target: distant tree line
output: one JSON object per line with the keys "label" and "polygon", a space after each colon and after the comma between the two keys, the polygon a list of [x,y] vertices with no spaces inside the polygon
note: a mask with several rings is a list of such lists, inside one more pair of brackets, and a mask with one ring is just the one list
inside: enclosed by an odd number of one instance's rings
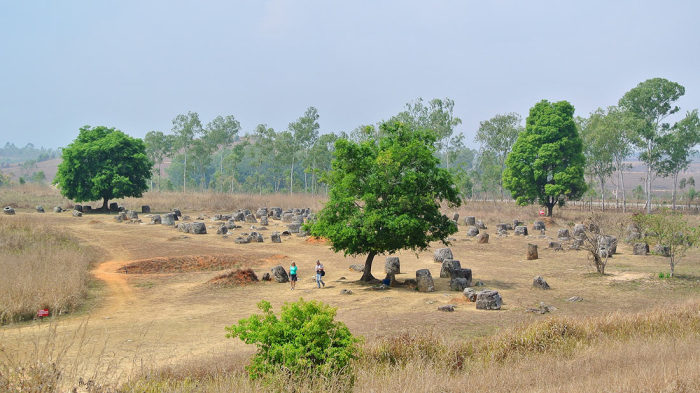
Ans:
{"label": "distant tree line", "polygon": [[0,148],[0,168],[8,166],[13,163],[27,162],[36,163],[56,158],[60,156],[60,150],[48,149],[43,147],[37,148],[31,143],[26,144],[24,147],[19,147],[7,141],[4,147]]}
{"label": "distant tree line", "polygon": [[[463,197],[487,199],[515,199],[523,203],[538,203],[551,206],[586,196],[599,195],[603,209],[610,182],[614,184],[616,202],[626,209],[627,199],[623,183],[628,160],[637,156],[646,167],[643,192],[650,210],[654,179],[665,176],[673,179],[673,203],[675,208],[678,188],[687,200],[696,198],[694,179],[680,176],[697,154],[695,147],[700,141],[700,126],[697,109],[690,111],[677,122],[670,122],[669,117],[680,110],[674,103],[686,92],[682,85],[660,78],[655,78],[643,82],[625,94],[616,106],[597,109],[586,117],[572,117],[573,122],[559,121],[573,113],[573,106],[567,103],[538,104],[532,109],[525,127],[518,113],[498,114],[480,123],[475,139],[479,149],[466,147],[463,133],[456,131],[463,121],[454,114],[454,101],[448,98],[425,101],[420,98],[406,104],[405,109],[388,120],[400,121],[413,130],[429,129],[436,133],[435,150],[441,166],[451,173]],[[310,107],[283,130],[278,131],[261,123],[246,133],[234,116],[218,116],[204,125],[196,111],[178,115],[173,120],[170,132],[150,131],[145,138],[147,153],[155,165],[150,188],[157,190],[206,190],[259,193],[283,192],[326,193],[325,177],[330,169],[336,141],[341,138],[357,142],[382,136],[379,125],[362,125],[348,132],[321,132],[318,109]],[[581,139],[583,160],[570,165],[567,183],[559,187],[554,179],[556,162],[545,163],[537,155],[530,157],[534,143],[544,151],[560,149],[560,160],[577,157],[577,141],[572,146],[556,138]],[[536,164],[546,165],[524,183],[517,175]],[[508,161],[519,138],[523,140],[510,164],[522,166],[516,174],[507,172]],[[543,122],[560,128],[555,139],[546,141],[552,135]],[[582,168],[586,184],[579,184],[574,168]],[[539,183],[535,188],[524,185]],[[636,198],[640,190],[632,190]],[[170,164],[163,170],[166,160]]]}

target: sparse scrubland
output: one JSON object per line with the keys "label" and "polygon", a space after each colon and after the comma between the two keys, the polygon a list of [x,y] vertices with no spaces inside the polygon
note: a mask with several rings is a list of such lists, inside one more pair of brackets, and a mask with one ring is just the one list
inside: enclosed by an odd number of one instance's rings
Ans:
{"label": "sparse scrubland", "polygon": [[96,253],[82,246],[77,239],[61,229],[45,224],[38,217],[25,216],[14,218],[0,217],[0,285],[0,324],[20,320],[31,319],[39,309],[48,308],[53,315],[61,314],[73,311],[80,306],[86,295],[88,287],[90,265],[96,258]]}
{"label": "sparse scrubland", "polygon": [[[459,233],[452,235],[454,255],[475,271],[475,277],[504,295],[504,310],[483,312],[464,300],[461,293],[447,291],[447,281],[438,277],[431,249],[421,256],[401,253],[402,279],[411,278],[417,268],[433,269],[437,292],[427,294],[396,287],[386,292],[367,291],[357,280],[360,274],[345,270],[354,261],[329,251],[327,244],[290,236],[283,244],[237,245],[217,234],[182,236],[170,227],[118,223],[102,213],[75,218],[68,213],[34,213],[33,204],[46,205],[53,191],[41,189],[42,194],[31,202],[19,202],[16,216],[0,216],[1,282],[4,322],[33,317],[39,307],[73,312],[86,294],[94,245],[108,251],[109,264],[99,264],[97,279],[109,279],[103,294],[89,314],[88,324],[76,317],[59,317],[51,322],[10,324],[0,328],[0,391],[5,392],[92,392],[96,393],[305,391],[326,392],[459,392],[463,391],[520,392],[692,392],[700,390],[700,310],[697,248],[680,262],[676,278],[660,279],[655,275],[669,269],[666,257],[632,255],[630,246],[620,242],[618,253],[608,261],[607,275],[597,275],[583,251],[547,249],[544,237],[493,236],[488,244],[478,244],[464,235],[463,218],[469,215],[485,221],[493,235],[495,223],[538,220],[539,206],[522,207],[510,202],[470,202],[458,208],[443,207],[444,214],[460,213]],[[337,320],[344,322],[355,336],[364,337],[359,354],[342,376],[274,373],[268,378],[251,380],[245,368],[251,362],[254,348],[225,337],[224,327],[257,312],[253,306],[259,299],[270,299],[276,309],[300,296],[338,308]],[[262,206],[321,206],[323,198],[310,196],[147,193],[144,198],[118,201],[132,210],[147,204],[156,212],[178,207],[193,217]],[[301,267],[298,291],[290,291],[288,285],[253,281],[241,285],[228,269],[249,269],[258,277],[275,264],[288,264],[294,259]],[[544,218],[549,236],[591,217],[591,212],[578,206],[555,208],[554,218]],[[632,215],[608,210],[599,223],[621,240]],[[307,265],[319,257],[327,265],[329,289],[313,290]],[[155,262],[178,261],[195,267],[203,257],[216,261],[225,255],[219,271],[174,265],[164,270]],[[525,314],[524,310],[542,300],[560,309],[546,315]],[[534,273],[545,275],[554,289],[547,291],[532,290],[531,281]],[[539,261],[524,261],[524,247],[530,241],[541,245]],[[444,303],[457,304],[457,312],[441,313],[434,309]],[[233,285],[212,285],[213,281],[231,278]],[[583,296],[583,303],[566,302],[573,295]],[[697,226],[700,217],[687,214],[686,219]],[[352,296],[338,295],[340,289],[353,289]],[[279,230],[280,221],[271,221],[270,230]],[[148,263],[153,269],[137,270]],[[384,267],[378,262],[375,275]]]}
{"label": "sparse scrubland", "polygon": [[396,336],[385,336],[366,342],[361,349],[361,356],[350,364],[350,373],[356,377],[351,385],[343,378],[296,375],[292,378],[281,372],[263,380],[250,380],[243,367],[249,362],[248,356],[213,357],[196,361],[186,361],[174,366],[150,369],[145,366],[121,385],[106,385],[97,374],[91,379],[70,379],[62,367],[79,368],[58,356],[47,359],[34,359],[26,363],[12,362],[0,356],[0,388],[7,392],[58,392],[60,387],[76,387],[80,391],[134,393],[157,392],[254,392],[258,391],[373,392],[459,392],[467,390],[501,392],[696,392],[700,386],[700,303],[690,302],[682,305],[636,313],[618,312],[591,318],[566,318],[554,317],[504,330],[483,338],[456,340],[436,330],[421,330]]}

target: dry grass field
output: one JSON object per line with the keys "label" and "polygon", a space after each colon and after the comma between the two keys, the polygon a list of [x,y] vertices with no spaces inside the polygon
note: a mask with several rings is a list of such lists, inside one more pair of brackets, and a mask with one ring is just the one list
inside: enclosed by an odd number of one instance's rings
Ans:
{"label": "dry grass field", "polygon": [[[325,242],[291,235],[278,244],[269,242],[269,232],[284,229],[282,222],[270,220],[264,243],[234,244],[235,233],[250,230],[245,226],[226,238],[213,232],[213,213],[230,213],[233,209],[268,206],[320,208],[322,199],[296,196],[247,196],[158,194],[121,202],[132,209],[147,204],[157,213],[177,207],[193,218],[203,214],[210,233],[203,235],[183,234],[170,226],[118,223],[109,215],[96,214],[72,217],[70,212],[37,214],[32,207],[41,198],[9,200],[5,192],[1,203],[17,205],[17,215],[3,217],[3,226],[27,221],[58,229],[83,245],[97,250],[101,261],[91,271],[101,288],[95,293],[100,299],[76,314],[0,327],[0,363],[7,368],[9,364],[40,364],[44,373],[52,362],[72,365],[61,373],[61,386],[77,386],[80,377],[132,392],[178,391],[183,392],[272,390],[294,391],[338,389],[329,381],[311,381],[307,387],[259,386],[246,380],[242,368],[254,348],[224,337],[224,327],[257,312],[256,303],[266,298],[277,311],[285,301],[319,300],[338,308],[338,319],[346,323],[353,333],[365,337],[365,356],[354,365],[357,376],[355,392],[431,391],[634,392],[691,392],[700,390],[700,252],[695,248],[678,264],[675,279],[658,279],[658,272],[668,271],[668,262],[661,256],[634,256],[630,246],[621,243],[604,276],[596,275],[584,251],[556,251],[546,248],[557,229],[582,220],[589,213],[578,209],[555,210],[555,219],[549,220],[546,237],[534,232],[529,237],[495,236],[495,224],[517,218],[531,225],[539,208],[497,203],[469,203],[458,210],[462,217],[470,214],[485,221],[492,238],[486,245],[467,237],[463,224],[450,245],[455,255],[487,288],[499,290],[505,302],[502,311],[479,311],[458,292],[449,291],[448,279],[439,278],[440,265],[431,258],[434,248],[421,253],[399,252],[402,273],[396,279],[415,278],[416,269],[430,268],[436,284],[436,293],[423,293],[402,287],[379,291],[357,282],[361,274],[348,270],[348,266],[365,260],[333,253]],[[299,265],[300,282],[294,292],[285,284],[261,282],[238,286],[209,285],[209,281],[233,268],[251,268],[260,276],[278,263],[286,267],[293,261]],[[326,288],[316,290],[312,275],[316,258],[327,266]],[[179,267],[124,271],[123,267],[146,260]],[[525,311],[543,302],[557,308],[545,316]],[[553,288],[545,291],[532,288],[532,279],[541,274]],[[525,257],[528,243],[538,244],[540,259],[528,261]],[[384,258],[378,255],[373,266],[374,276],[383,276]],[[437,312],[438,305],[456,304],[455,313]],[[628,217],[613,215],[614,220],[623,225]],[[392,363],[387,352],[404,360]],[[584,298],[581,302],[566,301],[575,295]],[[341,289],[352,289],[352,295],[340,295]],[[55,199],[40,203],[49,208]]]}

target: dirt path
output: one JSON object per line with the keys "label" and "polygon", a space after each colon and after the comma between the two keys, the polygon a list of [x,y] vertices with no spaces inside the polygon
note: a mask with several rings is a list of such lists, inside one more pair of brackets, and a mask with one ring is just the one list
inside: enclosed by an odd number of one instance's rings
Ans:
{"label": "dirt path", "polygon": [[129,301],[133,299],[134,294],[126,279],[126,274],[120,273],[116,271],[130,261],[118,260],[111,260],[99,264],[92,272],[94,277],[104,282],[107,287],[107,291],[105,299],[97,309],[93,313],[94,316],[101,316],[107,313],[112,313],[120,311],[124,308]]}

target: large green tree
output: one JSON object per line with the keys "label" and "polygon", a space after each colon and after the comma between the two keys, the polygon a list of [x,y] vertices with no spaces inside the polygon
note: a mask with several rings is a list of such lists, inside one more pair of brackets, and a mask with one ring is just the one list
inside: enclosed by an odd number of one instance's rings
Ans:
{"label": "large green tree", "polygon": [[382,138],[370,137],[360,143],[340,138],[335,144],[335,158],[327,178],[330,189],[328,202],[319,213],[317,220],[310,225],[311,234],[329,239],[332,249],[337,252],[342,251],[347,255],[360,255],[367,254],[362,281],[374,281],[371,271],[373,258],[378,254],[394,252],[401,249],[423,250],[433,241],[446,242],[447,236],[457,231],[456,224],[440,212],[441,202],[445,201],[451,207],[460,205],[459,193],[450,173],[445,169],[439,167],[439,160],[435,154],[436,134],[430,130],[414,130],[405,123],[394,121],[380,125]]}
{"label": "large green tree", "polygon": [[141,139],[133,138],[116,129],[99,126],[95,127],[85,126],[80,129],[78,137],[69,145],[62,150],[62,160],[54,181],[60,188],[62,195],[77,202],[103,200],[102,210],[107,210],[109,199],[127,197],[140,197],[148,187],[147,182],[152,175],[151,171],[153,164],[147,157],[145,144]]}
{"label": "large green tree", "polygon": [[619,106],[639,121],[634,129],[632,141],[641,151],[640,158],[647,166],[646,180],[646,207],[647,213],[651,212],[652,179],[659,172],[660,154],[660,139],[672,127],[664,121],[671,115],[679,111],[679,107],[674,104],[679,98],[685,94],[685,88],[680,84],[661,78],[654,78],[642,82],[634,88],[627,92],[619,101]]}
{"label": "large green tree", "polygon": [[551,217],[553,208],[556,204],[563,205],[566,199],[573,200],[579,199],[586,190],[584,175],[585,158],[583,154],[583,145],[573,118],[574,107],[566,101],[551,103],[546,100],[542,100],[529,110],[525,130],[520,133],[506,161],[506,168],[503,174],[503,184],[512,194],[520,206],[536,202],[547,208],[547,215]]}

